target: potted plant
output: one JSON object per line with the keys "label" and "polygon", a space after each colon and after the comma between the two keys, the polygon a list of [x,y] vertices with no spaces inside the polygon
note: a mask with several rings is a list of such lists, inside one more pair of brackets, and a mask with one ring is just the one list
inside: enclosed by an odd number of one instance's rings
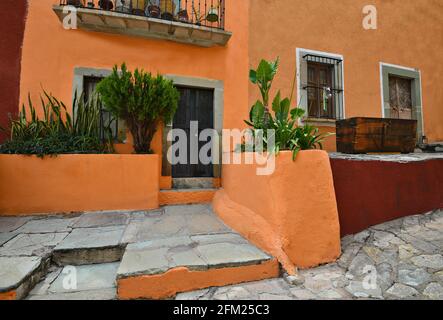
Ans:
{"label": "potted plant", "polygon": [[67,5],[69,5],[77,7],[83,7],[84,5],[83,0],[67,0]]}
{"label": "potted plant", "polygon": [[206,15],[206,20],[212,23],[218,22],[219,20],[219,12],[218,8],[214,7],[211,7],[208,12],[207,17]]}
{"label": "potted plant", "polygon": [[117,0],[116,3],[116,11],[124,13],[131,13],[131,5],[130,0]]}
{"label": "potted plant", "polygon": [[175,3],[172,1],[174,0],[160,0],[161,18],[167,20],[173,20],[174,16],[175,8]]}
{"label": "potted plant", "polygon": [[145,13],[146,11],[146,16],[154,18],[159,18],[161,14],[161,10],[159,6],[157,1],[153,1],[151,0],[146,8]]}
{"label": "potted plant", "polygon": [[152,153],[151,147],[151,143],[155,133],[161,123],[167,123],[171,121],[178,107],[179,93],[171,81],[164,78],[160,75],[154,76],[150,73],[137,69],[134,72],[128,71],[126,65],[123,63],[120,71],[115,65],[112,74],[101,81],[97,86],[97,91],[100,95],[106,109],[111,113],[126,122],[126,124],[132,135],[134,143],[134,149],[137,154],[147,154]]}
{"label": "potted plant", "polygon": [[146,1],[144,0],[131,0],[131,3],[132,13],[138,15],[145,15]]}
{"label": "potted plant", "polygon": [[114,7],[113,2],[110,0],[99,0],[98,5],[99,3],[99,7],[103,10],[112,10]]}
{"label": "potted plant", "polygon": [[178,21],[186,23],[189,22],[189,18],[188,11],[185,9],[181,9],[177,14],[177,19]]}

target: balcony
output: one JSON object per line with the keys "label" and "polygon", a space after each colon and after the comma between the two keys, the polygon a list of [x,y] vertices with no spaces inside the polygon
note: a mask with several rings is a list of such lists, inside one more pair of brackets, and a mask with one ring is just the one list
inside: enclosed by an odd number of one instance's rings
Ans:
{"label": "balcony", "polygon": [[224,30],[225,16],[225,0],[60,0],[60,3],[53,6],[54,11],[63,24],[66,16],[76,12],[77,22],[77,28],[85,30],[166,40],[206,47],[219,46],[225,46],[233,34]]}

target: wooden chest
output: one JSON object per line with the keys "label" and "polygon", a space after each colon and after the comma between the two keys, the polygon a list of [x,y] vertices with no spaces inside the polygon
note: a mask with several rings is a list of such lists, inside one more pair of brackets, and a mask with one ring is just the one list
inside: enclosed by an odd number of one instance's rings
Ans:
{"label": "wooden chest", "polygon": [[417,120],[394,119],[368,118],[358,117],[337,121],[336,127],[337,135],[337,152],[354,154],[363,153],[413,153],[417,143]]}

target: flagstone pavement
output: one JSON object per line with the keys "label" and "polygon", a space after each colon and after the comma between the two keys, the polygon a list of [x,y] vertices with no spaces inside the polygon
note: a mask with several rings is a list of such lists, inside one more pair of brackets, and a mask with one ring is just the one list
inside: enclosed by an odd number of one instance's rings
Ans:
{"label": "flagstone pavement", "polygon": [[[198,235],[205,240],[244,246],[246,242],[220,221],[213,213],[210,206],[178,206],[150,212],[137,212],[95,213],[64,217],[0,217],[0,289],[8,276],[9,283],[21,275],[34,270],[41,259],[51,256],[52,262],[42,279],[30,292],[26,299],[116,299],[116,279],[125,244],[145,242],[154,236],[161,241],[166,234],[174,234],[179,238]],[[351,299],[436,299],[443,300],[443,209],[425,214],[408,217],[372,227],[358,234],[342,238],[342,255],[337,262],[306,270],[300,270],[297,276],[288,277],[284,275],[280,278],[225,287],[214,288],[178,294],[176,299],[182,300],[211,299],[224,300],[239,299],[246,300]],[[77,282],[74,288],[67,288],[64,282],[72,267],[70,263],[82,259],[84,263],[76,266]],[[91,241],[98,248],[108,250],[98,255],[91,247]]]}

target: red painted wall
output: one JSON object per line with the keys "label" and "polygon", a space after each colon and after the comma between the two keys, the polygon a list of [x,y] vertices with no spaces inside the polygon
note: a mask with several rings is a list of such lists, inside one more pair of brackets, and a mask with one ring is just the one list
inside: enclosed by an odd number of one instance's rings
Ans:
{"label": "red painted wall", "polygon": [[[8,123],[8,113],[17,113],[19,101],[21,58],[22,47],[27,9],[27,0],[2,0],[0,12],[0,103],[0,126],[6,127]],[[5,133],[0,132],[0,143],[6,137]]]}
{"label": "red painted wall", "polygon": [[425,213],[436,209],[443,208],[443,160],[434,160],[418,162],[404,163],[373,161],[357,161],[338,159],[331,159],[332,168],[342,236],[357,233],[371,226],[410,215]]}

